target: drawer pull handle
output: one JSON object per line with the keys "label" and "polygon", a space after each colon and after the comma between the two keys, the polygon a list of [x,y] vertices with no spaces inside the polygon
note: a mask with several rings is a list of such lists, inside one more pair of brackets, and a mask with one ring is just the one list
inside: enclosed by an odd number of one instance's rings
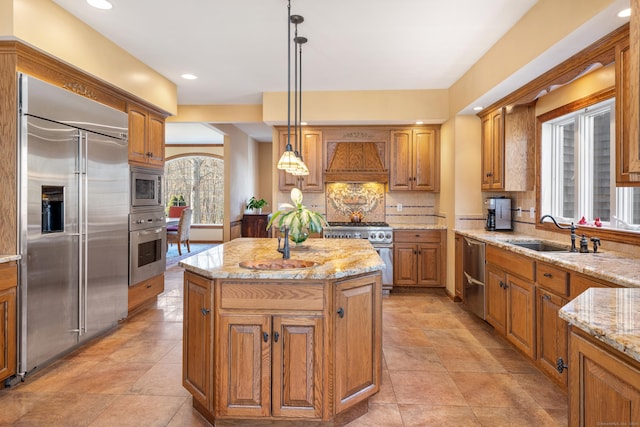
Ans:
{"label": "drawer pull handle", "polygon": [[263,332],[263,339],[265,343],[268,342],[269,336],[270,335],[266,332]]}
{"label": "drawer pull handle", "polygon": [[543,276],[547,278],[551,278],[552,276],[552,274],[548,273],[544,273]]}
{"label": "drawer pull handle", "polygon": [[341,306],[337,311],[337,313],[341,319],[342,318],[344,317],[344,310]]}
{"label": "drawer pull handle", "polygon": [[210,311],[210,309],[208,309],[202,308],[201,311],[203,315],[207,315]]}

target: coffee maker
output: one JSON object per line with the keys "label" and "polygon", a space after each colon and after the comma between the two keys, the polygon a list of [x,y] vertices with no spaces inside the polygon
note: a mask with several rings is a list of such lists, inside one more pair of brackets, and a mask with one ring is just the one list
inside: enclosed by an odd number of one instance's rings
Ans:
{"label": "coffee maker", "polygon": [[511,199],[504,197],[490,197],[484,200],[487,211],[487,218],[485,228],[490,231],[495,231],[499,230],[508,231],[512,231],[512,222]]}

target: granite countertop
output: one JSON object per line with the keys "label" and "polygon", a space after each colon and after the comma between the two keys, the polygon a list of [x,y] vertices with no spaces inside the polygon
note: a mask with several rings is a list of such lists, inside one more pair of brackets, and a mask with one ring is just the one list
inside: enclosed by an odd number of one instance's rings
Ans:
{"label": "granite countertop", "polygon": [[455,230],[456,233],[482,241],[551,264],[595,278],[604,280],[623,287],[629,287],[640,288],[640,257],[636,257],[623,253],[601,249],[596,253],[562,252],[540,252],[516,246],[508,242],[515,241],[540,240],[565,246],[569,249],[570,243],[568,234],[565,240],[558,240],[540,239],[532,235],[510,232],[491,232],[483,230]]}
{"label": "granite countertop", "polygon": [[570,324],[582,330],[602,342],[640,362],[640,289],[630,288],[590,288],[560,309],[559,316]]}
{"label": "granite countertop", "polygon": [[389,225],[395,230],[446,230],[447,228],[446,226],[434,224],[404,224],[390,223]]}
{"label": "granite countertop", "polygon": [[178,264],[186,270],[210,279],[223,278],[250,279],[296,279],[319,280],[341,278],[384,269],[384,263],[367,239],[333,239],[311,238],[303,243],[304,250],[296,250],[292,243],[291,258],[319,262],[317,266],[306,268],[275,270],[257,270],[240,267],[239,263],[243,261],[270,260],[281,259],[282,255],[277,250],[277,239],[269,238],[238,238],[183,260]]}
{"label": "granite countertop", "polygon": [[18,260],[22,259],[20,255],[4,255],[0,254],[0,264],[5,263],[12,261]]}

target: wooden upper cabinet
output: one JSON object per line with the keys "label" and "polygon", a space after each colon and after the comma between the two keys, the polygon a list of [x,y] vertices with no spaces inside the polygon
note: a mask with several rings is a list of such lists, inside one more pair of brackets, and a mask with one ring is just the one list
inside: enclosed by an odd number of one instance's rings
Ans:
{"label": "wooden upper cabinet", "polygon": [[[640,61],[640,0],[631,0],[630,4],[631,8],[630,26],[629,29],[630,50],[627,56],[628,77],[627,96],[623,105],[624,110],[628,111],[628,120],[624,123],[624,128],[627,132],[627,138],[623,139],[623,143],[628,149],[629,158],[628,167],[628,172],[636,174],[640,172]],[[633,177],[635,181],[640,180],[640,177]]]}
{"label": "wooden upper cabinet", "polygon": [[[303,191],[314,192],[324,192],[323,161],[323,143],[322,132],[318,130],[304,129],[302,135],[302,151],[303,159],[309,171],[309,175],[305,176],[296,176],[281,170],[279,172],[279,191],[289,191],[294,188],[299,188]],[[280,144],[279,157],[285,151],[289,134],[285,130],[280,132]],[[291,145],[295,151],[295,143],[296,133],[291,133]]]}
{"label": "wooden upper cabinet", "polygon": [[533,189],[534,177],[535,127],[535,109],[533,103],[507,108],[500,108],[481,117],[482,134],[482,172],[481,189],[489,191],[529,191]]}
{"label": "wooden upper cabinet", "polygon": [[485,116],[481,119],[482,133],[482,160],[481,169],[482,175],[481,184],[483,190],[498,190],[503,189],[503,172],[502,168],[504,147],[504,130],[502,125],[503,109],[501,108]]}
{"label": "wooden upper cabinet", "polygon": [[[633,120],[632,114],[637,111],[630,103],[633,98],[631,91],[636,90],[632,86],[631,68],[633,63],[629,39],[627,38],[616,47],[616,136],[616,182],[618,186],[640,186],[640,173],[631,173],[631,148],[632,144],[631,133],[637,134],[637,130],[631,129]],[[636,76],[636,80],[640,77]]]}
{"label": "wooden upper cabinet", "polygon": [[426,191],[439,191],[440,165],[439,129],[435,127],[426,127],[391,131],[390,138],[390,178],[389,189],[395,191],[417,190]]}
{"label": "wooden upper cabinet", "polygon": [[133,104],[129,104],[128,112],[129,120],[129,162],[147,166],[163,166],[164,162],[165,128],[164,117],[153,113],[143,107]]}

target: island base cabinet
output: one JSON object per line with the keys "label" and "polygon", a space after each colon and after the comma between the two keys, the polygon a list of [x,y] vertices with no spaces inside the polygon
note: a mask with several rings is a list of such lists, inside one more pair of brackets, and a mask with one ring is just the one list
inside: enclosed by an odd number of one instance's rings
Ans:
{"label": "island base cabinet", "polygon": [[379,276],[368,276],[337,282],[335,304],[335,346],[334,350],[335,364],[335,402],[336,412],[340,412],[371,396],[379,390],[381,374],[381,362],[378,355],[381,354],[381,320],[377,314],[381,312],[381,299],[380,280]]}
{"label": "island base cabinet", "polygon": [[212,379],[212,358],[213,350],[211,336],[213,328],[212,297],[211,282],[193,274],[185,273],[184,284],[184,312],[183,335],[183,386],[192,394],[194,402],[198,402],[202,407],[209,411],[213,410]]}
{"label": "island base cabinet", "polygon": [[640,363],[617,355],[615,350],[609,349],[605,350],[603,346],[590,337],[584,335],[572,327],[569,340],[569,427],[588,426],[603,426],[607,425],[626,426],[640,425]]}
{"label": "island base cabinet", "polygon": [[322,317],[221,314],[220,319],[221,339],[219,343],[220,357],[220,395],[218,412],[220,416],[237,418],[264,417],[321,418],[322,400],[321,386],[322,376]]}

